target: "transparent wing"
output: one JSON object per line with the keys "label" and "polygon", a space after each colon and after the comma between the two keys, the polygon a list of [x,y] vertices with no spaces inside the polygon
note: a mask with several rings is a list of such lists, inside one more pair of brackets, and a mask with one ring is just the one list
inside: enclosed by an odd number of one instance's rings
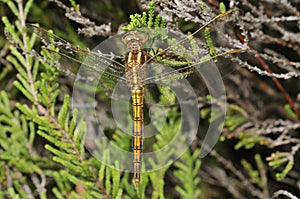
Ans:
{"label": "transparent wing", "polygon": [[[160,48],[147,62],[144,67],[147,67],[147,76],[145,80],[145,84],[154,83],[163,83],[167,84],[174,80],[177,80],[185,78],[196,71],[205,64],[214,61],[218,65],[223,65],[217,62],[217,58],[226,56],[242,52],[243,46],[239,46],[235,43],[228,40],[229,31],[233,30],[236,24],[231,22],[230,20],[226,21],[227,17],[233,17],[232,14],[238,12],[235,10],[230,10],[215,17],[206,23],[192,34],[188,36],[177,31],[167,31],[164,33],[174,40],[170,41],[160,40],[156,43],[152,41],[151,48]],[[225,69],[226,73],[228,73],[228,69]],[[216,20],[221,18],[223,20]]]}
{"label": "transparent wing", "polygon": [[[146,84],[157,83],[169,84],[172,81],[177,80],[188,77],[189,75],[199,71],[200,68],[207,63],[211,62],[221,62],[220,60],[218,61],[217,60],[218,57],[227,56],[231,54],[240,52],[242,51],[236,50],[230,50],[219,54],[217,54],[214,56],[207,55],[200,58],[198,62],[190,62],[186,60],[176,61],[172,63],[176,65],[170,65],[171,63],[168,66],[170,67],[161,67],[160,63],[156,64],[160,66],[153,66],[153,64],[149,66],[151,73],[145,80]],[[235,69],[232,68],[228,69],[228,67],[225,69],[220,68],[220,72],[225,76],[229,74],[235,70]],[[219,63],[218,65],[223,65]]]}
{"label": "transparent wing", "polygon": [[[93,80],[93,76],[97,78],[99,75],[104,77],[104,79],[114,79],[118,81],[126,81],[124,75],[125,71],[124,60],[124,56],[111,52],[91,51],[83,49],[78,46],[73,45],[61,38],[49,32],[48,31],[33,24],[34,25],[30,25],[29,30],[37,34],[46,47],[51,53],[55,55],[56,60],[54,61],[60,62],[55,64],[58,70],[63,72],[70,71],[76,74],[80,71],[82,72],[79,74],[85,76],[80,78]],[[76,64],[70,64],[71,62]],[[85,77],[88,75],[90,77]],[[86,73],[84,72],[89,71]]]}

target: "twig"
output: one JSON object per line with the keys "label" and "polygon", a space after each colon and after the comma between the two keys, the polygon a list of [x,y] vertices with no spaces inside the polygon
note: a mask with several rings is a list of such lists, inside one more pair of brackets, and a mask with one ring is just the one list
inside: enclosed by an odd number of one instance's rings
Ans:
{"label": "twig", "polygon": [[215,150],[212,150],[210,154],[211,155],[214,157],[221,163],[229,170],[233,173],[240,179],[241,183],[244,187],[248,189],[251,194],[252,195],[257,197],[261,199],[265,199],[266,197],[263,193],[253,186],[248,179],[244,176],[242,172],[241,172],[236,168],[234,166],[229,160],[227,160],[216,152]]}
{"label": "twig", "polygon": [[[290,96],[286,91],[282,85],[275,77],[271,77],[273,81],[277,87],[284,95],[284,96],[288,103],[291,107],[297,116],[299,120],[300,118],[300,112],[295,105],[294,101],[292,100]],[[255,55],[255,57],[261,65],[268,73],[272,74],[272,72],[268,65],[265,63],[259,54]],[[238,34],[239,39],[244,43],[246,42],[241,34]],[[252,50],[252,48],[250,44],[247,44],[249,49]]]}
{"label": "twig", "polygon": [[283,195],[290,198],[291,199],[299,199],[299,198],[289,192],[285,190],[280,190],[276,192],[275,192],[272,197],[271,199],[275,199],[279,198],[280,195]]}

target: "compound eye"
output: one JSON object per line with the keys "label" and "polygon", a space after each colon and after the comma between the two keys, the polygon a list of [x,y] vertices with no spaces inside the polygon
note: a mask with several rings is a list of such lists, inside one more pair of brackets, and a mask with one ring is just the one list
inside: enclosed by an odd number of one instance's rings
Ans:
{"label": "compound eye", "polygon": [[127,43],[135,41],[142,44],[144,44],[146,42],[148,38],[147,35],[144,34],[140,32],[136,31],[133,31],[129,32],[122,37],[123,42],[126,44],[129,44]]}
{"label": "compound eye", "polygon": [[125,44],[129,42],[131,38],[130,36],[130,32],[128,33],[126,33],[122,38],[122,40]]}

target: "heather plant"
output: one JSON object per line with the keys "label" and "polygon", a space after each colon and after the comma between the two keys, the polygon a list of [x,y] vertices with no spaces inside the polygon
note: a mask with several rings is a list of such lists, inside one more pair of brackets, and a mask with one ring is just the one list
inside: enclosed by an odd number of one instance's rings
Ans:
{"label": "heather plant", "polygon": [[[71,0],[66,4],[58,0],[41,1],[3,0],[0,2],[2,21],[0,43],[0,83],[0,198],[173,198],[290,198],[294,199],[299,198],[299,134],[300,130],[299,69],[299,28],[300,18],[298,1],[255,1],[244,0],[221,3],[214,1],[148,1],[142,0],[135,3],[108,1],[93,1],[83,2]],[[28,30],[31,22],[49,29],[75,46],[87,47],[126,30],[144,27],[167,27],[186,35],[193,52],[199,50],[195,46],[196,38],[201,37],[204,46],[202,50],[209,53],[201,61],[213,60],[220,68],[226,88],[225,104],[199,88],[198,106],[200,118],[199,129],[196,139],[177,161],[168,163],[161,169],[142,173],[142,182],[138,188],[131,183],[131,173],[121,171],[123,163],[110,156],[106,142],[96,143],[103,149],[99,155],[104,159],[113,162],[113,167],[108,166],[89,153],[85,143],[89,125],[77,109],[71,109],[71,98],[74,79],[70,70],[59,71],[58,56],[52,56],[58,50],[56,46],[43,46],[38,34]],[[131,141],[130,137],[117,129],[111,128],[110,115],[105,111],[110,105],[103,89],[98,87],[99,107],[108,122],[103,124],[106,134],[116,145],[130,150]],[[152,141],[152,149],[159,149],[171,142],[174,136],[173,132],[180,124],[178,109],[171,106],[168,110],[168,124]],[[223,130],[218,143],[205,158],[201,158],[202,145],[204,141],[201,132],[205,131],[208,125],[223,117],[225,121],[214,127]],[[199,34],[192,34],[215,17],[227,12],[232,9],[232,14],[221,17],[213,23],[213,27],[206,26]],[[226,116],[211,111],[211,106],[226,107]],[[156,61],[169,65],[191,64],[186,62],[166,62],[161,55]],[[159,156],[156,161],[148,160],[154,165],[166,157],[174,155],[177,151],[171,151],[163,157]],[[198,82],[191,80],[197,91]],[[173,95],[172,103],[176,103],[176,99]],[[215,36],[221,33],[223,38]]]}

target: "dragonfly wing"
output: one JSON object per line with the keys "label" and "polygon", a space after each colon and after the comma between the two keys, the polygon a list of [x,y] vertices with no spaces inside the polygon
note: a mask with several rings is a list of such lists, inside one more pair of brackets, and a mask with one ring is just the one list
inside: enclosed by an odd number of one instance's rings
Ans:
{"label": "dragonfly wing", "polygon": [[74,46],[65,40],[51,33],[46,30],[35,25],[31,25],[30,30],[35,33],[36,33],[41,40],[46,46],[50,53],[54,55],[55,62],[55,67],[59,70],[65,73],[73,73],[81,75],[84,77],[76,76],[83,79],[93,80],[93,76],[97,80],[101,75],[105,79],[114,79],[120,81],[127,81],[124,77],[125,67],[122,63],[123,57],[112,53],[108,54],[106,53],[102,53],[100,50],[96,51],[91,51],[83,49],[78,46]]}
{"label": "dragonfly wing", "polygon": [[[185,78],[191,74],[191,73],[195,72],[198,65],[205,61],[204,59],[197,62],[193,61],[196,59],[195,56],[191,56],[192,53],[185,48],[185,49],[176,52],[170,51],[166,51],[164,50],[153,56],[152,61],[146,65],[147,69],[147,76],[145,80],[146,84],[153,83],[164,83],[166,84],[172,81],[181,79]],[[190,56],[187,55],[189,52]]]}
{"label": "dragonfly wing", "polygon": [[[220,57],[224,57],[230,54],[240,53],[243,50],[234,50],[244,48],[244,46],[238,45],[241,43],[228,40],[228,35],[234,34],[234,27],[236,27],[235,21],[234,19],[237,12],[236,10],[230,10],[215,17],[210,20],[191,34],[186,35],[178,31],[167,31],[165,34],[167,35],[166,39],[157,40],[159,44],[152,42],[150,47],[155,48],[157,47],[161,49],[149,59],[145,66],[149,72],[145,81],[146,83],[168,83],[172,81],[185,78],[203,66],[211,61],[215,61]],[[219,65],[221,64],[217,63],[215,64]]]}
{"label": "dragonfly wing", "polygon": [[[149,76],[147,76],[146,81],[145,79],[146,84],[160,84],[167,85],[177,80],[183,79],[186,78],[192,74],[200,74],[201,76],[206,75],[203,72],[202,68],[206,68],[209,66],[213,66],[217,67],[218,71],[221,75],[223,77],[227,76],[236,70],[235,68],[228,65],[226,65],[226,60],[218,59],[216,62],[216,58],[217,57],[213,58],[209,56],[206,56],[203,58],[198,62],[189,64],[190,65],[183,66],[179,68],[166,67],[159,64],[160,65],[156,67],[152,67],[151,70],[156,70]],[[221,56],[225,54],[220,54],[216,57]],[[158,67],[160,66],[161,68]]]}

